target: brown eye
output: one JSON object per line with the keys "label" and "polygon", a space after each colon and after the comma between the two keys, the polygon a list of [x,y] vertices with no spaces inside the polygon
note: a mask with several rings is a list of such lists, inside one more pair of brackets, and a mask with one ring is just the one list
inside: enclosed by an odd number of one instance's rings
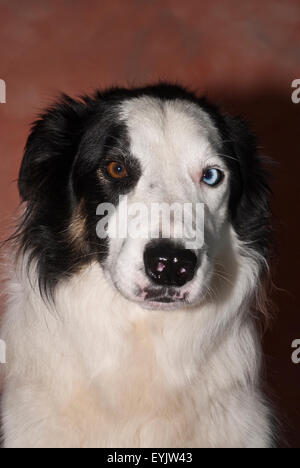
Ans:
{"label": "brown eye", "polygon": [[125,165],[121,163],[115,162],[110,162],[107,167],[108,174],[115,179],[122,179],[128,176],[127,171]]}

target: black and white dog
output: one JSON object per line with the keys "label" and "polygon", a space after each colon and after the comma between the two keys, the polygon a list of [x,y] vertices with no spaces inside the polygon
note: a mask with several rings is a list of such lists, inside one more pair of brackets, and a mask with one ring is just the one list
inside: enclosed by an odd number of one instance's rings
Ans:
{"label": "black and white dog", "polygon": [[[2,407],[5,447],[219,447],[260,448],[272,446],[271,413],[260,392],[260,345],[254,325],[253,310],[264,310],[262,281],[266,273],[270,238],[268,188],[254,139],[241,120],[221,114],[213,105],[178,86],[161,84],[139,89],[111,89],[77,101],[65,96],[37,121],[28,140],[19,178],[19,191],[26,206],[13,242],[16,253],[9,285],[9,297],[0,335],[7,345]],[[138,202],[148,209],[154,204],[204,204],[204,238],[201,247],[192,248],[183,235],[181,239],[165,235],[162,215],[157,222],[158,238],[152,238],[152,228],[147,227],[148,236],[111,236],[109,232],[119,213],[125,197],[128,207]],[[99,206],[115,206],[115,213],[107,218],[107,236],[99,236]],[[177,224],[176,216],[171,217],[172,227]]]}

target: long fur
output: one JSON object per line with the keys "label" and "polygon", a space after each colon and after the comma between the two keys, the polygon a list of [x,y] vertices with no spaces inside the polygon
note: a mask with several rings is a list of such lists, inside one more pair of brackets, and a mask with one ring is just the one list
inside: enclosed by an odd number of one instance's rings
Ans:
{"label": "long fur", "polygon": [[[0,335],[7,343],[7,363],[4,367],[2,414],[5,447],[156,447],[267,448],[273,445],[271,411],[261,392],[261,348],[252,312],[255,307],[263,309],[258,292],[266,275],[270,237],[268,190],[265,174],[253,138],[241,120],[222,115],[214,106],[179,87],[162,84],[135,90],[112,90],[78,101],[65,97],[43,115],[35,125],[28,141],[20,174],[19,187],[25,206],[18,230],[13,240],[14,257],[8,289],[8,299]],[[164,146],[158,121],[164,118],[164,134],[168,142],[181,134],[193,139],[190,127],[199,121],[206,141],[213,141],[219,158],[228,174],[228,192],[205,192],[208,205],[214,210],[217,202],[219,215],[223,220],[214,235],[207,259],[207,275],[197,277],[190,288],[187,303],[171,311],[161,307],[148,310],[141,306],[142,298],[133,299],[136,270],[133,260],[143,246],[133,245],[122,253],[126,260],[118,263],[121,254],[118,245],[97,239],[95,235],[95,203],[116,200],[117,194],[128,194],[136,198],[149,167],[160,157],[153,153],[152,140]],[[131,179],[126,186],[112,186],[106,181],[103,165],[107,152],[120,153],[127,158]],[[187,185],[170,169],[165,190],[170,191],[176,178],[176,197],[183,198]],[[167,145],[161,157],[174,158],[173,152],[168,157]],[[155,197],[147,185],[147,200]],[[143,149],[143,160],[138,155],[140,141]],[[147,159],[148,149],[154,160]],[[170,121],[170,138],[166,137]],[[173,166],[167,158],[163,164]],[[145,127],[139,126],[145,117]]]}

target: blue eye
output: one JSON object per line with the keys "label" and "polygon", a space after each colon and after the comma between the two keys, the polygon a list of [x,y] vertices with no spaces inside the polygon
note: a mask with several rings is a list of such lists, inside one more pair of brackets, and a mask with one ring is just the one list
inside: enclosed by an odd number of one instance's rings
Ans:
{"label": "blue eye", "polygon": [[204,171],[204,172],[201,180],[206,184],[210,186],[216,186],[220,183],[223,178],[223,173],[218,169],[214,168],[210,168]]}

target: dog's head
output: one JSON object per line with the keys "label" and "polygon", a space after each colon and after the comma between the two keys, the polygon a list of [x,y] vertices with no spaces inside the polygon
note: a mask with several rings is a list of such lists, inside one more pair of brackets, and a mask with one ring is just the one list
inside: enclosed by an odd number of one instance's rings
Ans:
{"label": "dog's head", "polygon": [[28,140],[19,179],[21,198],[28,203],[21,227],[22,245],[29,253],[30,259],[37,262],[40,286],[45,293],[52,292],[57,283],[91,262],[99,262],[109,280],[128,299],[149,308],[171,308],[199,303],[205,299],[212,278],[222,260],[233,247],[233,237],[264,258],[268,252],[268,217],[267,186],[254,140],[241,120],[224,116],[212,105],[179,87],[162,84],[152,87],[131,90],[115,89],[78,101],[65,97],[37,121]]}

